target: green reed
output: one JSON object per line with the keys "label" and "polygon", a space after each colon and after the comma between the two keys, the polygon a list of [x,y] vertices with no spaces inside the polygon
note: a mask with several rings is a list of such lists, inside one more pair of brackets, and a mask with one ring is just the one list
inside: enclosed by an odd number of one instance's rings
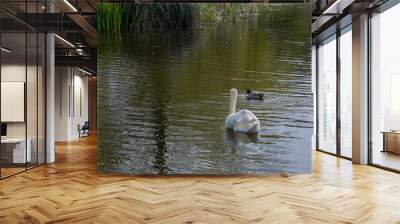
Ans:
{"label": "green reed", "polygon": [[194,4],[130,4],[104,3],[98,5],[98,11],[97,24],[99,32],[116,32],[138,30],[145,30],[158,29],[162,30],[188,28],[192,26],[193,20],[193,12],[196,7]]}
{"label": "green reed", "polygon": [[260,7],[268,7],[264,4],[238,4],[234,3],[214,4],[152,4],[131,4],[109,3],[100,3],[98,7],[97,27],[100,32],[121,32],[125,31],[162,30],[170,30],[183,29],[195,27],[211,27],[220,22],[229,22],[233,23],[242,21],[247,18],[257,14]]}

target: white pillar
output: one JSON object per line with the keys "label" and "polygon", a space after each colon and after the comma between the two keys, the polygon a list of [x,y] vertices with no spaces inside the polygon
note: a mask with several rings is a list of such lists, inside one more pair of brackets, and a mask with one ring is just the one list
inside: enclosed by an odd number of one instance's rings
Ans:
{"label": "white pillar", "polygon": [[[55,45],[54,34],[50,33],[46,35],[46,61],[47,65],[46,70],[46,114],[46,158],[46,163],[50,163],[55,162],[55,146],[54,142],[55,126]],[[47,11],[50,12],[54,11],[54,6],[49,0],[47,3]]]}
{"label": "white pillar", "polygon": [[47,74],[46,81],[47,89],[46,93],[47,97],[47,106],[46,110],[47,114],[47,124],[46,128],[47,132],[46,131],[47,137],[46,135],[47,146],[46,153],[47,163],[51,163],[55,161],[55,147],[54,143],[55,125],[55,60],[54,47],[55,49],[54,34],[47,34],[47,53],[46,51],[47,57]]}
{"label": "white pillar", "polygon": [[353,19],[352,30],[352,65],[353,63],[352,70],[353,75],[352,82],[352,94],[353,95],[352,104],[352,159],[354,163],[361,164],[368,164],[368,15],[364,14],[359,17]]}

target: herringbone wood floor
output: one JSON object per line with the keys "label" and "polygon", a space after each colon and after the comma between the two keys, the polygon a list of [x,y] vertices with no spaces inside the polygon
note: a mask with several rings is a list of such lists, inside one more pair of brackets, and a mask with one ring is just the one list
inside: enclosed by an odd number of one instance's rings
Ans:
{"label": "herringbone wood floor", "polygon": [[220,176],[148,177],[96,174],[96,140],[92,137],[80,141],[57,145],[57,163],[40,167],[10,178],[0,181],[0,223],[173,223],[322,223],[400,223],[400,175],[371,167],[354,165],[348,161],[317,152],[313,153],[313,173],[309,175],[279,176]]}

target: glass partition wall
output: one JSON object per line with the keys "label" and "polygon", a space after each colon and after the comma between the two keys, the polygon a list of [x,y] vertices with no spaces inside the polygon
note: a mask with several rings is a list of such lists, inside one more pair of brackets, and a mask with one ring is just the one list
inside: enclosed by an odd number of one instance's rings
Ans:
{"label": "glass partition wall", "polygon": [[318,149],[331,153],[336,153],[336,131],[337,133],[336,124],[336,80],[337,76],[336,71],[336,35],[335,35],[320,43],[317,51],[318,55],[318,116],[319,120],[318,125]]}
{"label": "glass partition wall", "polygon": [[397,27],[400,20],[400,3],[378,14],[374,14],[371,20],[371,67],[370,112],[370,138],[372,142],[370,152],[370,162],[375,165],[393,170],[400,171],[400,65],[399,61],[400,43],[400,31]]}
{"label": "glass partition wall", "polygon": [[[368,33],[369,45],[368,95],[369,101],[368,110],[369,164],[394,171],[400,172],[400,65],[398,56],[400,51],[400,30],[396,27],[400,17],[400,4],[390,1],[376,8],[369,19]],[[352,32],[352,26],[350,25],[339,31],[333,36],[317,44],[316,66],[317,76],[317,120],[317,149],[349,159],[352,158]]]}
{"label": "glass partition wall", "polygon": [[[7,24],[0,23],[0,45],[1,49],[0,64],[0,83],[1,96],[0,99],[1,140],[0,149],[0,178],[2,179],[15,174],[45,163],[45,59],[46,55],[45,50],[45,35],[31,27],[23,23],[16,21],[12,17],[0,11],[0,16],[3,18],[9,17],[9,21],[13,21],[13,27]],[[26,12],[35,12],[29,10],[39,10],[32,5],[25,5],[22,1],[19,6],[26,9]]]}
{"label": "glass partition wall", "polygon": [[351,25],[341,31],[340,40],[339,58],[340,70],[340,105],[339,109],[340,113],[339,118],[340,116],[340,155],[347,158],[352,158],[352,38]]}
{"label": "glass partition wall", "polygon": [[332,36],[319,43],[317,49],[317,64],[316,62],[317,77],[317,150],[340,156],[349,159],[352,157],[351,137],[352,133],[352,67],[352,45],[351,24]]}

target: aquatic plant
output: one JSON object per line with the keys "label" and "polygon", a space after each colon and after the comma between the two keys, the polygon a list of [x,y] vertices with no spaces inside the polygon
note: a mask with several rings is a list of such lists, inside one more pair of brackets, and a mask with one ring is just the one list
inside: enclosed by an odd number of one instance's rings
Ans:
{"label": "aquatic plant", "polygon": [[162,30],[187,28],[192,26],[193,20],[193,12],[197,5],[191,4],[130,4],[108,3],[103,3],[98,5],[97,27],[100,32],[116,32],[136,30],[145,30],[158,29]]}
{"label": "aquatic plant", "polygon": [[227,22],[234,23],[239,22],[258,14],[259,8],[267,7],[269,5],[263,4],[243,4],[235,3],[213,4],[151,4],[132,4],[110,3],[100,3],[98,7],[97,27],[99,32],[111,32],[134,31],[152,30],[156,29],[161,30],[171,30],[191,28],[211,27],[221,22]]}
{"label": "aquatic plant", "polygon": [[258,8],[267,6],[264,4],[251,4],[235,3],[213,4],[198,4],[197,16],[195,21],[197,26],[210,26],[217,24],[218,22],[233,23],[240,22],[258,14]]}

